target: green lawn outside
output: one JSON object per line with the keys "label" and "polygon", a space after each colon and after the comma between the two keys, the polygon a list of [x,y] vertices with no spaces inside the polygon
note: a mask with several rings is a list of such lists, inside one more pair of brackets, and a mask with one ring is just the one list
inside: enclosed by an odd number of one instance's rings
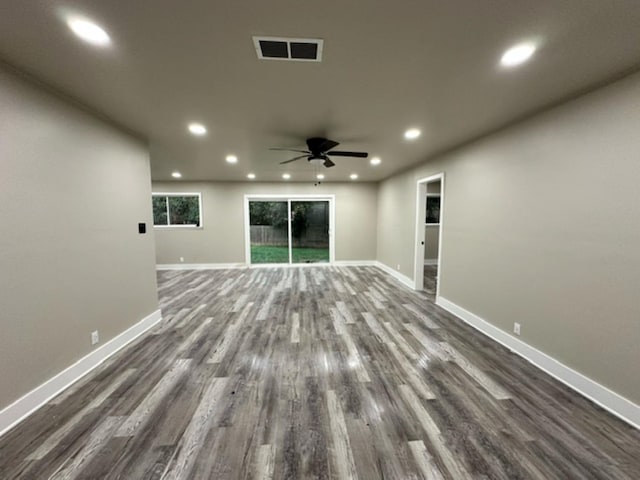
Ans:
{"label": "green lawn outside", "polygon": [[[288,263],[289,259],[288,252],[288,247],[262,246],[251,246],[251,263]],[[292,250],[293,263],[304,263],[329,262],[329,248],[308,248],[294,247]]]}
{"label": "green lawn outside", "polygon": [[293,263],[308,263],[325,262],[329,262],[329,248],[312,248],[292,247],[292,259]]}

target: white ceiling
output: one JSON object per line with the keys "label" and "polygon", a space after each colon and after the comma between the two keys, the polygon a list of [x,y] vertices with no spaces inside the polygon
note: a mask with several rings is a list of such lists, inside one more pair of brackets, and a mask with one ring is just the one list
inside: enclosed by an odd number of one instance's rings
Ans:
{"label": "white ceiling", "polygon": [[[323,135],[340,142],[340,150],[363,150],[382,158],[382,164],[374,168],[364,159],[333,157],[337,167],[325,170],[326,181],[348,181],[349,173],[358,172],[361,181],[377,181],[439,153],[637,68],[640,64],[640,0],[395,0],[302,2],[290,0],[134,0],[86,1],[0,0],[0,58],[149,140],[153,180],[170,180],[173,169],[181,171],[185,180],[245,181],[247,172],[255,172],[258,181],[281,180],[282,172],[291,172],[293,181],[312,181],[315,169],[304,159],[284,167],[277,163],[295,155],[267,150],[271,147],[302,148],[308,136]],[[257,35],[324,39],[322,63],[258,60],[251,38]],[[86,16],[102,26],[111,35],[112,45],[103,49],[83,43],[68,30],[64,17],[70,12]],[[540,47],[530,62],[511,70],[498,65],[503,51],[514,44],[525,40],[537,41]],[[193,120],[206,124],[209,133],[200,139],[189,134],[186,125]],[[401,135],[409,127],[419,127],[424,134],[410,143]],[[236,165],[228,165],[223,158],[232,152],[240,159]]]}

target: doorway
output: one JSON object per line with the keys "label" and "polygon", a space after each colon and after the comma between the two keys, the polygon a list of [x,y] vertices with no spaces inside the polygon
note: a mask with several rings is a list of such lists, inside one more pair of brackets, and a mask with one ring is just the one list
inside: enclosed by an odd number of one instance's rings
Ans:
{"label": "doorway", "polygon": [[291,197],[271,196],[245,196],[245,228],[246,260],[249,265],[280,264],[306,264],[329,263],[333,262],[333,198],[326,196],[322,197],[308,196]]}
{"label": "doorway", "polygon": [[440,290],[442,247],[442,236],[444,189],[444,172],[436,175],[418,180],[417,184],[416,225],[416,232],[414,282],[416,290],[423,290],[437,299]]}

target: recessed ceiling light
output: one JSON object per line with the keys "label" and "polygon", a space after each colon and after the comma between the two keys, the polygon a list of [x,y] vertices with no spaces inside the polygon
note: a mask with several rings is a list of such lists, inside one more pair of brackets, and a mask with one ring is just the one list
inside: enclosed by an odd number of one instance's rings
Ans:
{"label": "recessed ceiling light", "polygon": [[407,139],[412,140],[417,138],[421,135],[421,131],[420,130],[415,128],[412,128],[405,131],[404,136]]}
{"label": "recessed ceiling light", "polygon": [[175,172],[171,172],[173,173],[171,174],[173,178],[181,178],[182,176],[180,172],[176,171],[173,171]]}
{"label": "recessed ceiling light", "polygon": [[285,172],[282,176],[283,179],[287,180],[291,178],[290,174],[286,173]]}
{"label": "recessed ceiling light", "polygon": [[82,18],[72,17],[67,20],[67,24],[72,31],[80,38],[94,45],[101,46],[109,45],[111,41],[109,36],[104,29],[92,22]]}
{"label": "recessed ceiling light", "polygon": [[236,156],[234,155],[227,155],[226,158],[226,162],[232,164],[234,164],[238,162],[238,160]]}
{"label": "recessed ceiling light", "polygon": [[371,157],[370,164],[373,165],[379,165],[381,163],[381,159],[378,157],[373,157],[372,159]]}
{"label": "recessed ceiling light", "polygon": [[247,178],[252,180],[256,178],[256,175],[253,173],[249,173],[247,176]]}
{"label": "recessed ceiling light", "polygon": [[197,123],[192,123],[188,125],[188,127],[189,131],[193,134],[199,136],[205,135],[207,132],[207,130],[205,126],[201,124]]}
{"label": "recessed ceiling light", "polygon": [[317,174],[316,177],[319,180],[323,180],[325,177],[325,175],[320,173],[321,174]]}
{"label": "recessed ceiling light", "polygon": [[350,176],[350,179],[354,180],[358,179],[358,175],[356,173],[352,173]]}
{"label": "recessed ceiling light", "polygon": [[515,46],[509,49],[502,55],[501,60],[501,64],[506,67],[511,67],[519,65],[529,60],[536,50],[536,45],[532,43],[523,43]]}

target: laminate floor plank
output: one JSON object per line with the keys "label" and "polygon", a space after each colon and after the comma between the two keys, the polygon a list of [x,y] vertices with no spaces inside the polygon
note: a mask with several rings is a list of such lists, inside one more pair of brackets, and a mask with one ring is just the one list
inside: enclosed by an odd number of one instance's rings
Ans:
{"label": "laminate floor plank", "polygon": [[330,431],[331,431],[332,454],[331,456],[333,465],[337,474],[337,478],[348,480],[356,480],[358,476],[351,448],[351,444],[347,429],[343,411],[335,391],[329,390],[327,393],[327,407],[329,414]]}
{"label": "laminate floor plank", "polygon": [[119,417],[107,417],[91,434],[86,444],[63,462],[59,469],[54,472],[49,478],[51,480],[70,480],[78,477],[84,465],[89,462],[92,458],[99,454],[101,446],[106,442],[118,427],[121,420]]}
{"label": "laminate floor plank", "polygon": [[216,479],[445,479],[640,479],[640,433],[433,304],[436,266],[425,266],[425,292],[410,291],[377,267],[308,266],[158,272],[158,292],[164,320],[109,359],[0,438],[0,479]]}
{"label": "laminate floor plank", "polygon": [[213,378],[201,398],[201,401],[196,410],[191,417],[190,422],[183,434],[179,445],[176,449],[176,454],[172,459],[162,477],[163,479],[172,480],[184,478],[188,478],[196,458],[200,451],[203,442],[209,430],[226,385],[227,378]]}
{"label": "laminate floor plank", "polygon": [[159,408],[164,396],[173,388],[180,378],[189,369],[190,360],[178,360],[174,365],[142,401],[137,407],[120,426],[115,436],[120,437],[133,436],[137,430],[143,427],[155,409]]}
{"label": "laminate floor plank", "polygon": [[135,372],[135,369],[128,369],[111,383],[106,390],[102,392],[87,405],[78,412],[63,425],[51,435],[40,445],[38,449],[27,457],[27,460],[40,460],[52,450],[64,437],[70,433],[72,428],[86,415],[101,405],[105,400],[110,395],[125,381]]}
{"label": "laminate floor plank", "polygon": [[443,478],[442,474],[433,460],[433,457],[430,455],[422,441],[410,441],[409,446],[418,466],[423,478],[426,480],[442,480]]}

